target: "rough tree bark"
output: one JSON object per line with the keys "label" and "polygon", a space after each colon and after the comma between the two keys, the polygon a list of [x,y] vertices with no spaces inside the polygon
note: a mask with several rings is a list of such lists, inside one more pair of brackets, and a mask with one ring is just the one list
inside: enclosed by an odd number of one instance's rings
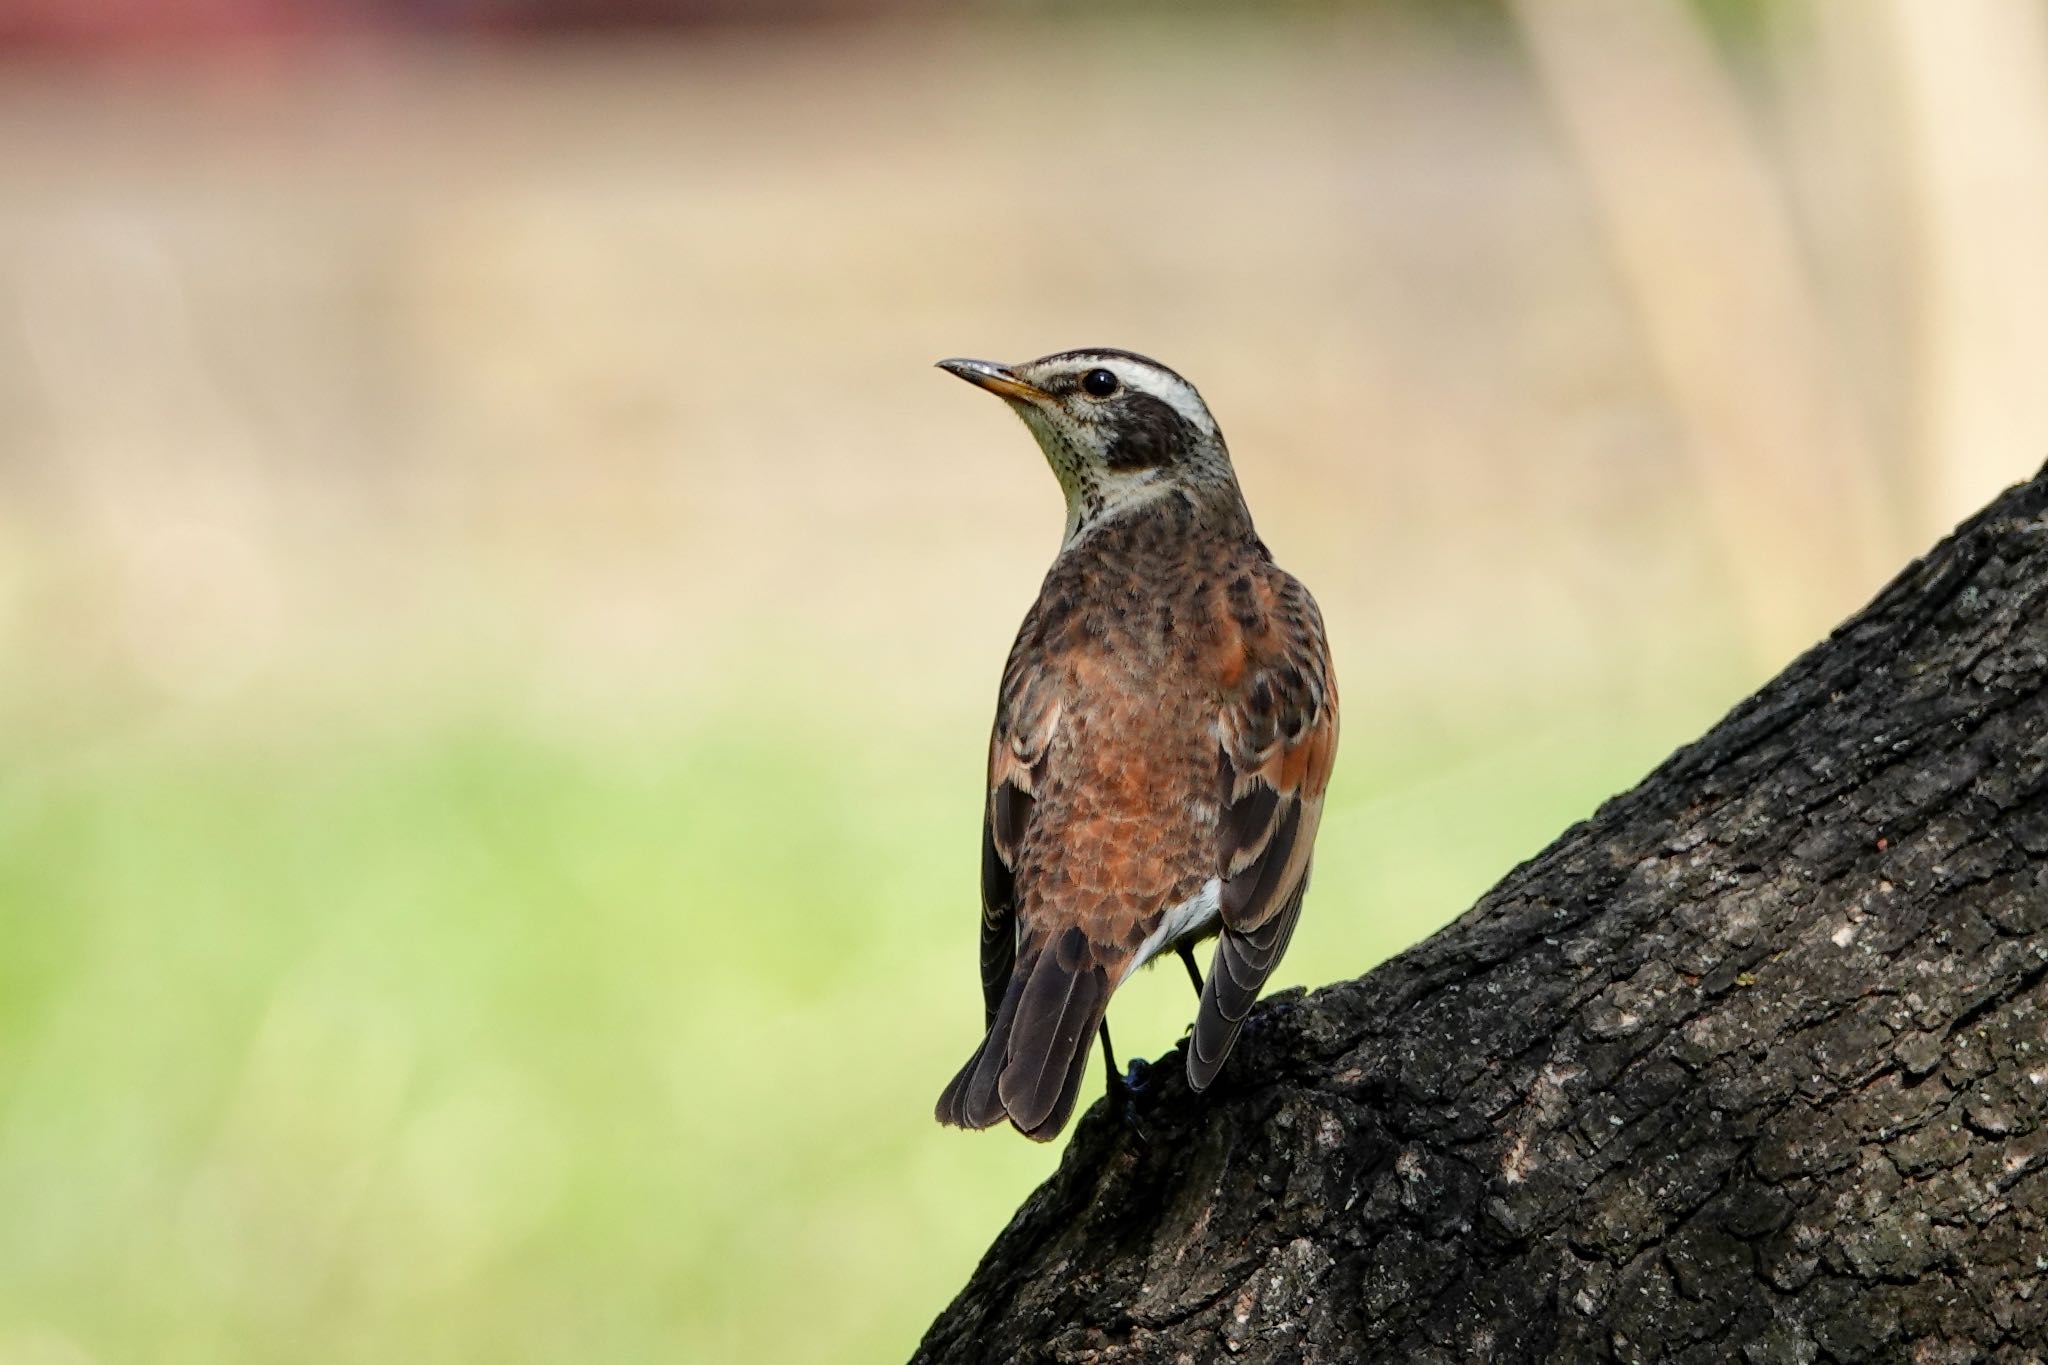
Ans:
{"label": "rough tree bark", "polygon": [[2048,1355],[2048,524],[2048,470],[1997,500],[1705,736],[1510,875],[1458,922],[1361,979],[1268,1002],[1215,1090],[1191,1097],[1175,1064],[1156,1068],[1141,1139],[1098,1103],[1057,1172],[1022,1208],[918,1349],[917,1362],[1492,1361],[2039,1361]]}

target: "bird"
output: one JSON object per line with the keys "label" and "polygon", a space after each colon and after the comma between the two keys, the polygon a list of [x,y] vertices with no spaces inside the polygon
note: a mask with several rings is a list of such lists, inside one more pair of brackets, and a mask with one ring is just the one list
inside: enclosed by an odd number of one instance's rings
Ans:
{"label": "bird", "polygon": [[[1031,1140],[1052,1141],[1071,1118],[1098,1035],[1113,1099],[1131,1092],[1117,1070],[1105,1017],[1112,993],[1134,972],[1170,949],[1181,959],[1200,998],[1185,1052],[1188,1085],[1199,1093],[1216,1081],[1254,1002],[1296,929],[1338,738],[1338,697],[1323,620],[1310,591],[1278,566],[1255,530],[1221,431],[1195,386],[1161,363],[1129,351],[1091,347],[1017,364],[950,358],[937,366],[1003,399],[1034,435],[1066,499],[1062,543],[1006,658],[991,735],[981,839],[980,969],[985,1035],[935,1106],[940,1123],[975,1130],[1007,1122]],[[1192,949],[1212,936],[1217,942],[1204,977]]]}

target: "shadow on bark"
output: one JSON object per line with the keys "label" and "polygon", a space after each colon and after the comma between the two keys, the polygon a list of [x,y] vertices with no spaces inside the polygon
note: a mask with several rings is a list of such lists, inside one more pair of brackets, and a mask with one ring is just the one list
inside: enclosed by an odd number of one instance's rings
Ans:
{"label": "shadow on bark", "polygon": [[2048,1347],[2048,524],[2048,469],[1974,518],[1707,734],[1515,871],[1452,926],[1358,980],[1267,1001],[1214,1091],[1191,1097],[1176,1065],[1157,1066],[1143,1144],[1098,1103],[1052,1178],[1029,1198],[917,1351],[916,1362],[1752,1361],[2040,1361]]}

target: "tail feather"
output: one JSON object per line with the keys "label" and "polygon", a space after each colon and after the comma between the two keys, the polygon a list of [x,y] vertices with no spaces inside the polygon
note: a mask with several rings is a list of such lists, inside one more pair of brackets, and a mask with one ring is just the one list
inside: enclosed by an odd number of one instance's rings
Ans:
{"label": "tail feather", "polygon": [[1109,987],[1106,973],[1095,960],[1085,933],[1071,926],[1039,958],[1024,986],[1010,1042],[1010,1059],[1003,1071],[999,1092],[1005,1109],[1018,1129],[1046,1140],[1058,1132],[1071,1112],[1108,999]]}
{"label": "tail feather", "polygon": [[[1037,1125],[1028,1127],[1013,1115],[1013,1121],[1024,1135],[1034,1141],[1048,1142],[1057,1137],[1067,1124],[1075,1108],[1089,1069],[1093,1042],[1096,1036],[1096,1025],[1090,1025],[1085,1034],[1085,1044],[1074,1050],[1066,1066],[1061,1085],[1053,1104],[1046,1117]],[[1097,1010],[1095,1016],[1098,1026],[1103,1012]]]}
{"label": "tail feather", "polygon": [[936,1114],[940,1122],[967,1128],[986,1128],[1007,1118],[1028,1137],[1046,1142],[1062,1131],[1074,1108],[1110,994],[1110,976],[1080,928],[1069,928],[1055,942],[1032,945],[1021,952],[1000,1006],[984,1040],[939,1098]]}

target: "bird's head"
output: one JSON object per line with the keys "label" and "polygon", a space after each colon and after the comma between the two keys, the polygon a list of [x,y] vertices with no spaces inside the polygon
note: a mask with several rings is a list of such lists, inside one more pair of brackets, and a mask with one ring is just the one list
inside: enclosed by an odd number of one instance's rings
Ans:
{"label": "bird's head", "polygon": [[1067,498],[1067,539],[1095,523],[1164,494],[1179,490],[1226,508],[1242,508],[1224,439],[1195,386],[1156,361],[1118,349],[1088,349],[1064,352],[1012,366],[968,358],[938,361],[939,367],[1005,399],[1035,435]]}

